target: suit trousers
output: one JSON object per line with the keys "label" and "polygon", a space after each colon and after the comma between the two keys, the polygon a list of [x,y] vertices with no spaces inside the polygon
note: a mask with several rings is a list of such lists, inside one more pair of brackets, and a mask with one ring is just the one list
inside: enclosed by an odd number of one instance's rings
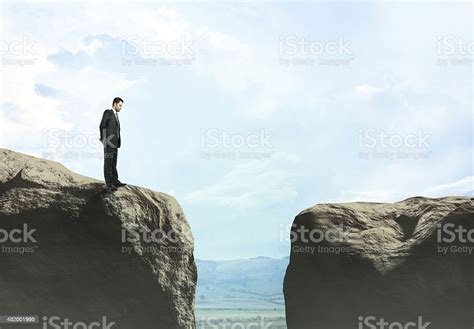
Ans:
{"label": "suit trousers", "polygon": [[104,149],[104,175],[105,181],[107,185],[111,185],[115,184],[119,182],[118,177],[117,166],[118,148],[106,147]]}

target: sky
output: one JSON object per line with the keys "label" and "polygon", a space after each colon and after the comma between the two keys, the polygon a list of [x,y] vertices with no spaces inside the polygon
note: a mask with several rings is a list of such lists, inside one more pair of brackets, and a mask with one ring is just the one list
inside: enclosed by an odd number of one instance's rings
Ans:
{"label": "sky", "polygon": [[289,255],[288,229],[297,213],[318,203],[363,201],[394,202],[417,196],[473,195],[473,117],[472,106],[474,43],[472,33],[472,3],[426,2],[223,2],[118,2],[2,2],[1,7],[0,147],[56,161],[81,174],[103,180],[103,153],[98,140],[100,118],[117,95],[125,100],[120,114],[122,145],[119,151],[118,170],[121,181],[173,195],[180,202],[194,234],[196,258],[220,260],[261,256],[282,257]]}

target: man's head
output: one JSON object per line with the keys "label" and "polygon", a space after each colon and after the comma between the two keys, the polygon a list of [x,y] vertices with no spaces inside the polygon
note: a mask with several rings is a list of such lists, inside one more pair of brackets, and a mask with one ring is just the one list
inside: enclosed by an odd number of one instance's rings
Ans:
{"label": "man's head", "polygon": [[124,100],[119,97],[115,97],[113,100],[113,104],[112,106],[115,111],[120,112],[120,111],[122,107],[123,101]]}

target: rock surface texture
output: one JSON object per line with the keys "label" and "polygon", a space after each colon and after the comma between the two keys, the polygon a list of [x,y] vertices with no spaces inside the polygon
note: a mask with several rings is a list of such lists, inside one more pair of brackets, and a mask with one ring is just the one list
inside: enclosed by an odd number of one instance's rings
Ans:
{"label": "rock surface texture", "polygon": [[[302,211],[294,220],[291,233],[292,243],[290,262],[285,275],[284,286],[287,324],[289,329],[343,329],[392,328],[470,329],[474,326],[474,202],[472,197],[448,197],[435,199],[420,197],[415,197],[396,203],[362,203],[320,204]],[[382,319],[389,324],[375,324]],[[407,326],[411,322],[417,324]]]}
{"label": "rock surface texture", "polygon": [[40,325],[50,321],[57,323],[65,319],[75,323],[103,322],[103,317],[115,329],[180,328],[195,328],[194,307],[197,272],[193,254],[194,246],[193,236],[181,207],[172,196],[136,186],[126,186],[114,192],[103,193],[102,182],[76,174],[57,163],[25,155],[0,148],[0,315],[38,315]]}

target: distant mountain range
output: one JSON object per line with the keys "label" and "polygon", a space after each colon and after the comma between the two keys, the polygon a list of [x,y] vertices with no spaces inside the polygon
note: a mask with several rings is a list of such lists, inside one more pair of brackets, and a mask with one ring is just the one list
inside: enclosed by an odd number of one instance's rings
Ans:
{"label": "distant mountain range", "polygon": [[289,256],[278,259],[260,256],[256,258],[219,261],[196,259],[198,271],[198,281],[196,297],[196,308],[284,308],[283,285],[283,280],[289,261]]}

